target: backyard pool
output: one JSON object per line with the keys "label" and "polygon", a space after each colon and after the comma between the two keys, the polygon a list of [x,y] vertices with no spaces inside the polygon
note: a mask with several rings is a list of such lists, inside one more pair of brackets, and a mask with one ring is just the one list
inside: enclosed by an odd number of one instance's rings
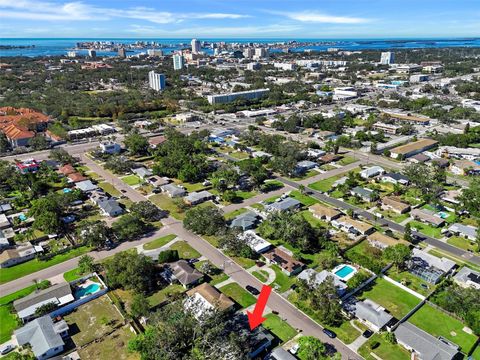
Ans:
{"label": "backyard pool", "polygon": [[355,268],[349,265],[342,264],[334,268],[332,272],[343,281],[347,281],[352,277],[354,276],[357,271]]}
{"label": "backyard pool", "polygon": [[18,217],[21,221],[25,221],[27,220],[27,216],[26,215],[22,213],[22,215],[21,213]]}
{"label": "backyard pool", "polygon": [[100,284],[96,283],[90,283],[89,285],[84,287],[80,287],[75,293],[75,297],[78,299],[95,293],[100,290]]}

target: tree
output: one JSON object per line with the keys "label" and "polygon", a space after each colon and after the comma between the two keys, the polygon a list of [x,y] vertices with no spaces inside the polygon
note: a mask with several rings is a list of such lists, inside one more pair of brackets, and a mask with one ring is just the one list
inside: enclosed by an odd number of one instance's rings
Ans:
{"label": "tree", "polygon": [[77,159],[71,155],[65,150],[62,148],[58,148],[56,149],[52,149],[48,157],[53,160],[63,165],[68,164],[74,165],[78,163],[78,159]]}
{"label": "tree", "polygon": [[392,332],[386,332],[385,336],[385,340],[392,344],[396,344],[397,342],[395,334]]}
{"label": "tree", "polygon": [[304,360],[320,360],[324,358],[326,351],[326,346],[318,339],[312,336],[302,336],[298,342],[299,346],[298,357]]}
{"label": "tree", "polygon": [[58,305],[54,302],[49,302],[42,305],[35,309],[35,315],[36,317],[40,317],[42,316],[50,313],[58,308]]}
{"label": "tree", "polygon": [[121,252],[116,254],[113,258],[107,261],[104,266],[105,268],[107,282],[109,287],[116,288],[120,287],[126,290],[132,290],[140,293],[144,293],[153,288],[155,273],[155,268],[151,259],[145,255],[141,254],[126,252]]}
{"label": "tree", "polygon": [[468,211],[470,214],[480,220],[480,178],[473,178],[470,182],[468,188],[464,188],[461,194],[457,199],[462,203],[464,209]]}
{"label": "tree", "polygon": [[405,240],[411,243],[413,242],[413,238],[412,234],[411,225],[410,223],[407,223],[405,227],[404,234],[404,240]]}
{"label": "tree", "polygon": [[400,269],[404,267],[406,262],[411,256],[411,252],[409,247],[405,245],[401,244],[395,244],[397,245],[387,247],[383,253],[383,257],[387,260],[392,262],[397,269]]}
{"label": "tree", "polygon": [[120,217],[121,218],[112,224],[112,230],[121,241],[133,240],[138,238],[145,233],[149,229],[146,225],[142,220],[135,216],[131,214],[127,214]]}
{"label": "tree", "polygon": [[4,133],[0,133],[0,153],[5,153],[9,151],[10,149],[10,144]]}
{"label": "tree", "polygon": [[146,298],[144,294],[135,294],[135,295],[130,306],[130,315],[134,318],[139,318],[139,317],[148,315],[150,311],[150,305],[148,299],[149,298]]}
{"label": "tree", "polygon": [[48,147],[48,143],[45,137],[41,135],[35,135],[34,137],[29,140],[29,144],[33,149],[37,151],[46,149]]}
{"label": "tree", "polygon": [[170,249],[162,251],[158,254],[158,263],[160,264],[173,262],[179,260],[179,255],[177,250],[173,250]]}
{"label": "tree", "polygon": [[198,234],[205,235],[214,235],[220,231],[225,227],[225,220],[221,211],[217,208],[213,206],[209,206],[205,207],[195,207],[190,209],[185,213],[185,217],[183,221],[183,224],[185,228],[194,232]]}
{"label": "tree", "polygon": [[347,286],[348,284],[349,289],[355,289],[369,279],[370,277],[367,273],[363,272],[357,272],[354,276],[347,281]]}
{"label": "tree", "polygon": [[[256,254],[247,244],[247,240],[240,238],[240,231],[233,229],[225,232],[219,239],[218,244],[220,248],[224,250],[229,254],[233,256],[243,257],[248,258],[256,258]],[[248,234],[243,236],[247,237],[252,235]]]}
{"label": "tree", "polygon": [[110,239],[111,230],[104,221],[90,222],[92,221],[84,221],[79,225],[78,232],[80,238],[85,243],[96,248],[100,248]]}
{"label": "tree", "polygon": [[82,274],[86,274],[94,272],[95,270],[94,258],[88,255],[84,255],[80,257],[78,264],[79,272]]}
{"label": "tree", "polygon": [[135,132],[133,132],[125,137],[124,140],[125,147],[127,148],[129,152],[135,155],[144,155],[148,153],[149,145],[148,141],[146,138],[139,134]]}
{"label": "tree", "polygon": [[57,194],[53,193],[44,197],[33,200],[28,214],[34,218],[33,227],[48,233],[55,233],[60,232],[63,226],[61,219],[63,212],[67,205],[64,200],[65,198]]}
{"label": "tree", "polygon": [[137,202],[133,204],[130,208],[130,212],[138,217],[143,220],[151,222],[160,220],[164,216],[164,212],[151,202],[146,200],[146,201]]}

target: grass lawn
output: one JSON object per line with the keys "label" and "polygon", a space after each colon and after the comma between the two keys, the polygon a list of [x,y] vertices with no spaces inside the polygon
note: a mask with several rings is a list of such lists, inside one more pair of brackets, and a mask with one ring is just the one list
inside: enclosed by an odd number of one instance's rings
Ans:
{"label": "grass lawn", "polygon": [[259,271],[253,271],[252,274],[253,275],[260,281],[264,283],[268,280],[268,275],[265,275],[263,272]]}
{"label": "grass lawn", "polygon": [[317,227],[323,227],[328,228],[329,226],[326,222],[315,217],[313,215],[309,210],[305,210],[300,212],[300,213],[312,226]]}
{"label": "grass lawn", "polygon": [[103,338],[102,341],[92,343],[78,351],[81,359],[91,360],[102,359],[107,359],[114,354],[116,360],[135,360],[140,359],[140,355],[138,353],[128,352],[128,342],[136,335],[130,330],[128,326],[125,326],[115,331],[111,334]]}
{"label": "grass lawn", "polygon": [[[372,336],[369,340],[358,349],[358,353],[366,360],[378,360],[370,354],[373,353],[382,359],[397,360],[410,360],[410,352],[409,352],[401,346],[397,344],[392,344],[385,340],[384,335],[377,333]],[[369,345],[376,341],[381,345],[372,350]]]}
{"label": "grass lawn", "polygon": [[391,312],[390,313],[398,319],[400,319],[404,316],[420,302],[418,298],[381,278],[374,281],[374,285],[369,287],[358,296],[361,300],[368,298],[381,305]]}
{"label": "grass lawn", "polygon": [[236,159],[242,160],[248,158],[249,158],[249,154],[245,152],[237,151],[235,151],[228,154],[228,155]]}
{"label": "grass lawn", "polygon": [[172,250],[177,250],[180,258],[185,259],[189,259],[198,258],[202,255],[201,254],[193,248],[185,241],[177,241],[169,248]]}
{"label": "grass lawn", "polygon": [[305,206],[310,206],[316,203],[318,203],[320,202],[316,199],[307,195],[302,194],[300,191],[296,190],[295,190],[290,193],[290,197],[294,198],[299,201]]}
{"label": "grass lawn", "polygon": [[178,220],[182,220],[185,216],[184,211],[179,208],[174,202],[172,198],[171,198],[166,195],[161,194],[157,194],[150,197],[149,196],[149,200],[162,209],[168,211],[172,217],[173,217]]}
{"label": "grass lawn", "polygon": [[19,278],[41,270],[63,262],[82,255],[90,251],[91,247],[83,246],[78,248],[74,249],[63,254],[58,255],[49,260],[45,261],[34,259],[21,264],[19,264],[9,268],[0,268],[0,284],[2,284]]}
{"label": "grass lawn", "polygon": [[246,308],[256,303],[256,298],[236,283],[230,283],[220,288],[219,290],[226,295],[232,299],[237,303],[243,308]]}
{"label": "grass lawn", "polygon": [[468,353],[476,342],[476,336],[465,332],[462,329],[466,326],[462,322],[439,310],[425,303],[412,317],[410,317],[408,321],[436,337],[441,336],[453,342],[461,347],[462,352]]}
{"label": "grass lawn", "polygon": [[42,289],[44,289],[48,287],[50,283],[48,280],[43,280],[37,285],[31,285],[23,289],[17,291],[8,295],[6,295],[0,298],[0,306],[6,305],[16,300],[24,297],[34,292],[37,288]]}
{"label": "grass lawn", "polygon": [[108,296],[102,296],[83,305],[64,317],[71,328],[75,324],[79,331],[71,336],[77,347],[84,345],[96,339],[101,339],[106,334],[112,331],[115,326],[123,320],[120,314],[111,302]]}
{"label": "grass lawn", "polygon": [[194,183],[182,182],[179,180],[174,182],[177,183],[175,184],[182,185],[189,193],[192,192],[196,192],[201,191],[207,188],[206,186],[201,183],[203,182]]}
{"label": "grass lawn", "polygon": [[297,335],[297,331],[290,325],[286,321],[282,320],[279,316],[272,313],[270,313],[264,316],[267,320],[262,324],[265,328],[269,330],[277,337],[283,342],[285,342],[291,339]]}
{"label": "grass lawn", "polygon": [[346,175],[341,174],[343,175],[339,175],[335,176],[322,180],[316,182],[308,185],[308,187],[321,192],[325,192],[331,190],[332,188],[333,183],[337,180],[341,178]]}
{"label": "grass lawn", "polygon": [[441,229],[440,227],[438,228],[431,226],[415,220],[413,220],[409,222],[411,226],[411,227],[415,228],[420,232],[431,237],[438,238],[442,238]]}
{"label": "grass lawn", "polygon": [[471,355],[471,356],[473,359],[474,360],[480,360],[480,344],[477,345],[477,346]]}
{"label": "grass lawn", "polygon": [[344,166],[351,164],[357,161],[354,157],[346,155],[340,160],[336,162],[338,164]]}
{"label": "grass lawn", "polygon": [[153,307],[157,306],[166,300],[172,295],[175,294],[182,293],[187,290],[181,285],[177,284],[172,284],[154,293],[147,298],[151,307]]}
{"label": "grass lawn", "polygon": [[263,204],[259,203],[254,203],[256,204],[251,204],[253,205],[249,206],[259,211],[263,211],[265,208]]}
{"label": "grass lawn", "polygon": [[447,243],[453,246],[466,250],[476,251],[477,247],[473,242],[469,240],[462,237],[457,236],[453,236],[449,238],[448,237]]}
{"label": "grass lawn", "polygon": [[[407,271],[398,272],[398,270],[393,267],[388,271],[388,276],[394,280],[404,285],[422,295],[426,296],[432,292],[433,292],[436,287],[435,285],[428,283],[415,275]],[[426,289],[421,285],[429,287]]]}
{"label": "grass lawn", "polygon": [[143,245],[143,249],[147,250],[151,250],[159,248],[165,245],[177,237],[173,234],[170,234],[156,239]]}
{"label": "grass lawn", "polygon": [[210,263],[211,266],[214,270],[207,275],[210,279],[209,284],[213,286],[222,282],[230,278],[227,274],[226,274],[220,269],[216,267],[208,260],[203,260],[198,262],[197,261],[194,265],[194,266],[197,270],[202,271],[202,265],[206,263]]}
{"label": "grass lawn", "polygon": [[68,282],[81,278],[83,274],[81,274],[79,268],[75,268],[64,273],[63,275],[64,279]]}
{"label": "grass lawn", "polygon": [[142,179],[139,176],[135,175],[132,174],[122,178],[121,180],[127,184],[127,185],[132,186],[138,185],[142,183]]}
{"label": "grass lawn", "polygon": [[122,195],[111,183],[107,182],[101,182],[97,185],[112,196],[119,197]]}
{"label": "grass lawn", "polygon": [[239,257],[231,257],[233,260],[245,269],[248,269],[255,265],[255,261],[251,259],[247,258]]}
{"label": "grass lawn", "polygon": [[380,212],[385,217],[394,221],[397,223],[401,223],[402,222],[409,217],[409,214],[408,213],[404,214],[399,214],[392,211],[384,210],[378,210],[378,212]]}
{"label": "grass lawn", "polygon": [[292,181],[297,181],[309,178],[319,174],[319,172],[313,169],[306,172],[306,173],[301,176],[297,177],[288,177],[286,178]]}
{"label": "grass lawn", "polygon": [[238,216],[248,211],[248,209],[246,208],[240,208],[224,215],[225,219],[227,220],[231,220]]}
{"label": "grass lawn", "polygon": [[12,335],[14,330],[21,324],[18,318],[13,312],[14,310],[12,305],[2,305],[0,308],[0,343],[3,343],[9,340]]}
{"label": "grass lawn", "polygon": [[271,265],[270,268],[274,270],[276,276],[275,281],[271,284],[278,292],[282,293],[286,291],[290,288],[291,285],[295,283],[295,277],[290,277],[284,273],[282,271],[279,267],[275,265]]}

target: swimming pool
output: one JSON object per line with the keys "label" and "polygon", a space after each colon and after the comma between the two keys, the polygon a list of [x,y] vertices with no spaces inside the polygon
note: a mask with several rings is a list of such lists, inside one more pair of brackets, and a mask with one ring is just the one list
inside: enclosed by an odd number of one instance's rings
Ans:
{"label": "swimming pool", "polygon": [[438,212],[438,214],[442,219],[446,219],[449,215],[448,213],[441,211],[442,212]]}
{"label": "swimming pool", "polygon": [[357,270],[353,267],[349,265],[338,265],[333,271],[334,274],[341,279],[341,280],[346,281],[352,277],[353,277]]}
{"label": "swimming pool", "polygon": [[78,299],[92,294],[100,290],[100,285],[96,283],[92,283],[85,287],[80,287],[75,293],[75,297]]}
{"label": "swimming pool", "polygon": [[21,221],[25,221],[27,220],[27,216],[26,215],[22,213],[22,215],[21,213],[18,217]]}

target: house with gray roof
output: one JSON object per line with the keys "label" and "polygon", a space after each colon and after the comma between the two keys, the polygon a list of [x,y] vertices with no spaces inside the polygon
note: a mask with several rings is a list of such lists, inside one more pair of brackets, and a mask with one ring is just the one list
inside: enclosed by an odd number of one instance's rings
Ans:
{"label": "house with gray roof", "polygon": [[365,179],[367,179],[383,174],[385,171],[382,167],[378,166],[373,166],[360,171],[360,176]]}
{"label": "house with gray roof", "polygon": [[282,212],[297,209],[301,207],[301,202],[291,197],[287,197],[279,200],[267,205],[265,209],[269,212],[276,212],[274,211]]}
{"label": "house with gray roof", "polygon": [[445,224],[445,220],[438,216],[437,215],[436,217],[434,212],[428,209],[422,209],[416,208],[418,209],[413,209],[410,213],[411,216],[416,220],[432,225],[436,227],[440,227],[444,225]]}
{"label": "house with gray roof", "polygon": [[391,172],[386,172],[388,173],[383,174],[381,178],[381,180],[385,182],[389,182],[395,184],[408,185],[409,183],[409,178],[403,174]]}
{"label": "house with gray roof", "polygon": [[327,270],[323,270],[318,272],[313,269],[309,268],[302,271],[298,276],[299,279],[306,281],[309,286],[314,287],[318,286],[325,281],[328,277],[332,277],[334,284],[337,289],[338,296],[342,296],[348,290],[348,286],[336,276]]}
{"label": "house with gray roof", "polygon": [[187,191],[184,189],[174,184],[168,184],[161,186],[162,193],[163,192],[167,193],[168,196],[172,198],[178,197],[182,197],[186,195]]}
{"label": "house with gray roof", "polygon": [[35,311],[42,306],[49,303],[53,303],[60,307],[69,303],[75,300],[69,283],[61,283],[49,287],[49,288],[34,292],[24,297],[14,301],[13,304],[15,310],[22,321],[25,322],[29,320],[35,316]]}
{"label": "house with gray roof", "polygon": [[381,330],[386,327],[389,322],[393,319],[393,316],[386,312],[384,308],[370,299],[366,299],[362,301],[354,301],[346,305],[348,311],[354,315],[358,319],[365,324],[371,329],[376,332]]}
{"label": "house with gray roof", "polygon": [[308,171],[317,167],[317,163],[312,161],[306,160],[298,162],[295,168],[295,173],[298,174],[302,174]]}
{"label": "house with gray roof", "polygon": [[190,205],[196,205],[215,198],[215,195],[205,190],[202,191],[189,193],[184,199],[184,202]]}
{"label": "house with gray roof", "polygon": [[408,262],[409,272],[417,276],[430,283],[435,284],[441,279],[441,277],[450,272],[456,267],[456,263],[453,261],[444,257],[439,258],[422,250],[413,247],[411,259]]}
{"label": "house with gray roof", "polygon": [[477,227],[462,224],[458,223],[453,223],[448,229],[450,232],[458,236],[461,236],[469,240],[474,241],[476,240],[478,228],[477,230]]}
{"label": "house with gray roof", "polygon": [[190,265],[186,260],[180,260],[170,265],[171,273],[172,277],[170,279],[170,283],[172,280],[176,280],[182,285],[186,288],[188,288],[194,285],[198,284],[203,277],[203,274]]}
{"label": "house with gray roof", "polygon": [[465,288],[471,287],[480,290],[480,272],[471,269],[465,266],[461,268],[458,272],[453,278],[454,281],[459,285]]}
{"label": "house with gray roof", "polygon": [[63,352],[65,343],[63,339],[68,336],[69,325],[64,320],[54,323],[49,315],[45,315],[27,324],[14,332],[18,345],[23,346],[29,344],[36,359],[42,360],[50,358]]}
{"label": "house with gray roof", "polygon": [[104,216],[108,216],[113,217],[117,216],[123,213],[123,209],[116,200],[115,200],[111,198],[103,200],[102,200],[97,203],[97,204],[101,210]]}
{"label": "house with gray roof", "polygon": [[241,214],[234,218],[231,222],[230,227],[233,228],[237,228],[235,227],[242,229],[243,231],[248,230],[255,228],[259,221],[260,217],[255,213],[251,211],[247,211],[247,212]]}
{"label": "house with gray roof", "polygon": [[3,203],[5,204],[0,204],[0,213],[5,213],[12,210],[12,207],[10,203]]}
{"label": "house with gray roof", "polygon": [[10,247],[11,246],[10,241],[10,240],[14,238],[15,234],[15,233],[12,228],[8,228],[6,229],[0,229],[0,251]]}
{"label": "house with gray roof", "polygon": [[457,346],[449,342],[443,338],[436,338],[408,322],[404,322],[398,326],[398,327],[394,332],[398,343],[410,351],[416,354],[418,359],[427,360],[451,360],[455,358],[459,352]]}
{"label": "house with gray roof", "polygon": [[270,355],[270,360],[296,360],[297,358],[295,357],[287,351],[283,349],[283,348],[279,346],[272,351]]}
{"label": "house with gray roof", "polygon": [[131,170],[132,172],[138,176],[143,179],[145,179],[153,175],[152,171],[144,167],[139,167],[141,168],[136,168]]}
{"label": "house with gray roof", "polygon": [[373,190],[358,186],[350,190],[351,195],[358,197],[360,197],[363,201],[370,202],[374,201],[378,198]]}
{"label": "house with gray roof", "polygon": [[93,184],[91,180],[85,180],[76,183],[75,186],[83,192],[88,193],[98,189],[98,186],[94,184]]}

